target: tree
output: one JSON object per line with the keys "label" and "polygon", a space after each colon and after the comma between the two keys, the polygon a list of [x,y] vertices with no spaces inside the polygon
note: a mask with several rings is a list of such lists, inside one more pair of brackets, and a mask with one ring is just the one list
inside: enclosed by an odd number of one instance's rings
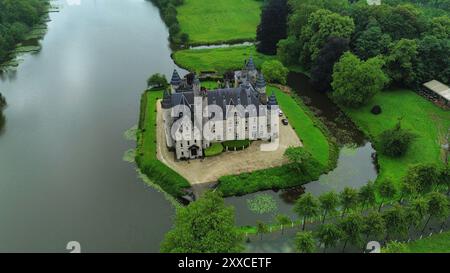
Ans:
{"label": "tree", "polygon": [[278,58],[283,64],[288,65],[292,65],[298,63],[299,56],[300,52],[300,48],[299,43],[297,38],[291,36],[286,39],[284,39],[280,40],[277,46],[277,56]]}
{"label": "tree", "polygon": [[386,225],[384,220],[382,216],[379,212],[372,210],[364,217],[363,224],[363,228],[362,232],[366,234],[366,240],[369,238],[377,239],[378,240],[379,239],[385,234],[386,230]]}
{"label": "tree", "polygon": [[418,58],[417,63],[415,67],[415,72],[417,76],[416,83],[418,85],[434,79],[444,82],[447,82],[450,77],[450,39],[442,39],[435,36],[426,36],[418,42]]}
{"label": "tree", "polygon": [[343,233],[344,244],[342,252],[343,251],[344,252],[346,247],[349,242],[353,245],[359,246],[361,244],[362,240],[361,236],[363,229],[363,219],[361,215],[360,214],[352,213],[340,221],[339,226]]}
{"label": "tree", "polygon": [[262,240],[263,236],[263,234],[265,234],[269,232],[269,227],[264,223],[260,221],[257,221],[256,225],[257,233],[260,234],[260,240]]}
{"label": "tree", "polygon": [[414,68],[417,61],[418,49],[416,40],[402,39],[390,45],[387,56],[385,58],[386,63],[385,68],[386,74],[390,77],[392,81],[396,84],[410,85],[414,83],[416,79],[415,69]]}
{"label": "tree", "polygon": [[276,60],[270,60],[272,61],[267,61],[263,63],[262,68],[262,74],[263,72],[265,78],[268,82],[275,83],[286,84],[287,78],[289,71],[280,61]]}
{"label": "tree", "polygon": [[334,64],[339,60],[343,53],[349,50],[349,40],[347,39],[336,37],[330,37],[326,43],[321,49],[318,54],[318,56],[312,66],[311,71],[311,82],[318,91],[323,92],[331,90],[331,86],[333,70]]}
{"label": "tree", "polygon": [[167,79],[166,79],[165,75],[162,75],[158,73],[156,73],[149,77],[149,78],[147,81],[147,87],[150,88],[166,88],[168,85]]}
{"label": "tree", "polygon": [[402,128],[399,121],[394,128],[385,131],[379,136],[380,141],[379,145],[383,154],[390,157],[401,157],[406,153],[408,149],[415,137],[415,135],[409,131]]}
{"label": "tree", "polygon": [[387,47],[391,42],[391,38],[389,35],[382,32],[381,28],[376,19],[372,18],[369,22],[366,30],[361,33],[356,40],[355,48],[355,52],[361,59],[366,60],[373,57],[386,53]]}
{"label": "tree", "polygon": [[308,19],[308,22],[302,29],[300,37],[300,42],[302,46],[300,57],[300,63],[307,68],[311,67],[311,63],[315,61],[319,54],[320,49],[322,48],[330,37],[337,37],[347,39],[351,37],[355,27],[352,18],[335,13],[325,9],[320,9],[310,15]]}
{"label": "tree", "polygon": [[384,63],[382,59],[378,57],[372,58],[364,62],[350,52],[346,52],[334,66],[332,86],[334,91],[332,95],[337,102],[346,106],[353,107],[359,107],[367,103],[375,94],[381,90],[389,80],[382,70],[382,67]]}
{"label": "tree", "polygon": [[297,214],[299,217],[303,218],[303,221],[302,230],[305,230],[306,222],[309,218],[313,217],[318,215],[319,209],[319,203],[315,197],[310,193],[305,193],[307,194],[302,195],[296,202],[294,206],[294,210]]}
{"label": "tree", "polygon": [[429,192],[439,183],[439,179],[440,175],[438,168],[433,164],[417,164],[412,166],[408,169],[407,173],[404,179],[404,183],[407,183],[411,185],[416,189],[418,193],[424,194]]}
{"label": "tree", "polygon": [[329,214],[335,213],[337,208],[339,204],[339,196],[333,191],[331,191],[326,193],[319,196],[320,208],[322,209],[323,213],[322,220],[322,224],[325,223],[326,216]]}
{"label": "tree", "polygon": [[419,228],[425,216],[428,212],[428,203],[426,199],[422,197],[418,197],[410,202],[410,203],[405,209],[405,219],[408,226],[408,230],[411,230],[411,228]]}
{"label": "tree", "polygon": [[347,187],[340,193],[339,197],[342,210],[341,218],[342,217],[343,217],[349,209],[350,210],[356,208],[358,204],[358,191],[352,188]]}
{"label": "tree", "polygon": [[311,154],[303,148],[295,147],[288,147],[290,148],[286,149],[285,154],[284,154],[288,159],[290,163],[290,167],[296,172],[299,174],[306,172],[305,164],[311,159]]}
{"label": "tree", "polygon": [[312,232],[299,232],[296,234],[295,241],[295,248],[296,252],[301,253],[313,253],[315,249],[315,243]]}
{"label": "tree", "polygon": [[366,184],[367,185],[362,186],[359,191],[359,201],[362,203],[362,207],[363,211],[367,206],[372,206],[376,204],[376,188],[374,182],[370,181]]}
{"label": "tree", "polygon": [[225,206],[223,198],[218,193],[212,192],[206,192],[203,197],[183,208],[177,209],[173,229],[167,233],[161,245],[161,252],[180,253],[228,253],[239,252],[243,250],[242,243],[243,239],[235,224],[234,208]]}
{"label": "tree", "polygon": [[341,231],[339,227],[334,224],[322,224],[318,229],[317,234],[316,232],[316,237],[319,242],[324,245],[324,253],[328,248],[332,247],[335,247],[338,242],[340,241],[343,236],[343,232]]}
{"label": "tree", "polygon": [[448,16],[442,16],[438,17],[435,17],[431,19],[430,26],[427,34],[430,35],[434,36],[440,39],[446,39],[450,38],[450,17]]}
{"label": "tree", "polygon": [[428,212],[429,216],[422,230],[422,234],[424,232],[431,218],[435,218],[438,220],[443,221],[447,219],[449,215],[449,202],[446,196],[440,193],[436,192],[432,192],[426,195],[426,197],[428,201]]}
{"label": "tree", "polygon": [[449,195],[450,193],[450,167],[448,166],[446,166],[446,167],[442,169],[439,178],[439,183],[441,186],[447,190],[447,195]]}
{"label": "tree", "polygon": [[287,23],[288,9],[287,0],[269,0],[263,8],[261,16],[261,21],[257,28],[256,40],[258,41],[257,47],[258,51],[264,54],[271,55],[275,55],[277,52],[277,43],[282,39],[286,38],[287,34]]}
{"label": "tree", "polygon": [[284,227],[287,225],[291,225],[292,223],[292,221],[290,217],[286,215],[282,214],[278,214],[275,219],[278,224],[281,225],[282,233],[283,235],[284,231]]}
{"label": "tree", "polygon": [[377,18],[381,24],[383,32],[390,34],[393,40],[398,40],[402,38],[413,39],[421,36],[421,34],[425,29],[426,27],[424,18],[419,10],[412,5],[407,4],[392,6],[385,14]]}
{"label": "tree", "polygon": [[385,202],[390,199],[392,199],[396,196],[397,192],[397,190],[394,185],[392,181],[389,179],[383,179],[378,185],[378,192],[381,198],[380,206],[379,207],[378,211],[381,211],[381,209],[384,203]]}
{"label": "tree", "polygon": [[395,205],[395,206],[387,210],[383,213],[383,218],[385,222],[386,226],[387,233],[386,237],[386,241],[395,236],[399,236],[402,237],[406,235],[408,231],[408,227],[406,219],[406,215],[405,211],[403,207],[398,205]]}

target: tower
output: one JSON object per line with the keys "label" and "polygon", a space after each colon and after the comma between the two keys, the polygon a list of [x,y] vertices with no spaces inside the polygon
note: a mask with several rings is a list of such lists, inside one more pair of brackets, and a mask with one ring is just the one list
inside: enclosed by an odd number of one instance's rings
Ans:
{"label": "tower", "polygon": [[268,100],[267,105],[267,110],[268,108],[267,115],[267,122],[269,137],[273,142],[273,140],[278,138],[279,125],[278,118],[279,108],[277,100],[275,95],[273,91],[272,92],[272,93]]}
{"label": "tower", "polygon": [[255,85],[256,90],[259,94],[261,103],[265,104],[267,103],[266,84],[262,71],[260,74],[259,72]]}
{"label": "tower", "polygon": [[176,91],[180,86],[182,82],[182,80],[176,69],[174,69],[171,80],[170,84],[171,86],[171,92],[173,93],[177,92]]}
{"label": "tower", "polygon": [[197,97],[197,96],[201,96],[201,83],[197,75],[194,76],[193,84],[193,88],[194,96]]}
{"label": "tower", "polygon": [[246,68],[248,75],[247,79],[251,82],[254,83],[256,80],[257,74],[257,70],[253,60],[253,57],[251,56],[248,61],[246,65]]}
{"label": "tower", "polygon": [[173,123],[172,113],[172,95],[167,91],[169,90],[164,90],[163,97],[163,99],[161,103],[163,114],[163,121],[165,130],[165,134],[167,147],[172,148],[174,147],[174,143],[173,139],[171,135],[171,127]]}

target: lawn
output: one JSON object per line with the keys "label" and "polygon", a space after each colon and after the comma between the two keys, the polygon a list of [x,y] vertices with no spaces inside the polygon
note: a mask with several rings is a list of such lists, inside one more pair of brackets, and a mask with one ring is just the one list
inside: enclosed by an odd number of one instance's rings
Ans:
{"label": "lawn", "polygon": [[139,124],[139,128],[137,136],[136,162],[142,173],[143,173],[154,182],[161,186],[162,189],[168,193],[176,197],[179,197],[183,195],[183,189],[189,188],[190,186],[187,180],[157,159],[156,142],[156,106],[157,100],[163,96],[162,91],[147,91],[142,95],[141,104],[141,110]]}
{"label": "lawn", "polygon": [[180,50],[174,53],[173,56],[174,60],[179,66],[191,71],[215,71],[221,73],[223,73],[228,70],[237,70],[242,69],[245,60],[252,56],[257,67],[260,68],[265,61],[274,59],[274,56],[269,56],[258,53],[254,46],[237,46],[235,47],[231,47],[211,49]]}
{"label": "lawn", "polygon": [[434,235],[430,237],[412,242],[407,244],[408,252],[411,253],[450,253],[450,232],[445,232],[443,233]]}
{"label": "lawn", "polygon": [[312,120],[305,110],[306,106],[301,107],[297,101],[293,99],[290,95],[283,92],[277,88],[269,86],[267,91],[269,95],[274,91],[279,105],[285,116],[288,118],[289,122],[303,143],[306,150],[323,165],[328,166],[330,154],[329,153],[330,149],[328,141],[322,132],[317,126],[317,122]]}
{"label": "lawn", "polygon": [[178,14],[177,18],[182,32],[189,34],[190,44],[196,45],[205,44],[213,44],[247,41],[253,41],[256,36],[256,28],[260,21],[261,5],[263,1],[251,0],[185,0],[183,5],[177,8]]}
{"label": "lawn", "polygon": [[[417,136],[407,153],[402,157],[397,159],[388,157],[379,153],[378,158],[381,169],[379,179],[389,177],[399,184],[406,172],[409,166],[419,163],[434,163],[439,165],[443,165],[443,156],[440,146],[450,126],[450,112],[441,109],[436,106],[415,93],[407,90],[395,90],[378,93],[370,104],[360,109],[345,109],[350,116],[363,131],[370,135],[373,140],[377,141],[378,137],[384,130],[393,128],[400,118],[402,118],[402,127],[410,130]],[[375,105],[380,105],[383,112],[377,116],[370,113],[371,108]]]}

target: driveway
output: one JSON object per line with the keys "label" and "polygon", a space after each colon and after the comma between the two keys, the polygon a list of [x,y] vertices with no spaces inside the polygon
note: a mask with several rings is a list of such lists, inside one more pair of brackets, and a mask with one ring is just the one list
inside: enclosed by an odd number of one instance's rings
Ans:
{"label": "driveway", "polygon": [[283,165],[288,162],[283,156],[286,149],[290,147],[304,146],[291,126],[285,126],[280,123],[280,146],[274,151],[260,151],[260,145],[268,142],[258,141],[254,141],[247,149],[239,151],[228,151],[214,157],[209,157],[204,159],[185,161],[176,161],[174,153],[169,151],[165,143],[165,139],[161,105],[160,101],[157,101],[157,158],[162,162],[170,167],[188,180],[193,186],[205,183],[217,182],[221,176],[244,173]]}

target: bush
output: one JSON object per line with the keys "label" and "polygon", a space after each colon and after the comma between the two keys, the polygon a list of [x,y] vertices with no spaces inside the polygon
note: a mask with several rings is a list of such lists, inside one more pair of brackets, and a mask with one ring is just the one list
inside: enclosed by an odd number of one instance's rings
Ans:
{"label": "bush", "polygon": [[205,157],[210,157],[218,155],[222,153],[224,149],[223,145],[220,143],[213,143],[210,147],[205,150]]}
{"label": "bush", "polygon": [[263,72],[265,78],[268,82],[275,83],[286,84],[287,78],[289,71],[280,61],[276,60],[270,60],[272,61],[267,61],[263,63],[262,68],[262,74]]}
{"label": "bush", "polygon": [[374,106],[371,110],[371,113],[375,115],[378,115],[382,113],[382,110],[380,106],[378,105]]}
{"label": "bush", "polygon": [[406,130],[402,129],[400,123],[398,123],[395,128],[384,131],[380,136],[380,146],[381,152],[385,155],[392,157],[399,157],[404,155],[407,151],[410,145],[414,138],[414,134]]}
{"label": "bush", "polygon": [[230,150],[235,150],[233,149],[239,150],[247,148],[251,143],[251,141],[249,140],[235,140],[231,141],[226,141],[222,143],[223,147],[227,147],[229,151]]}

